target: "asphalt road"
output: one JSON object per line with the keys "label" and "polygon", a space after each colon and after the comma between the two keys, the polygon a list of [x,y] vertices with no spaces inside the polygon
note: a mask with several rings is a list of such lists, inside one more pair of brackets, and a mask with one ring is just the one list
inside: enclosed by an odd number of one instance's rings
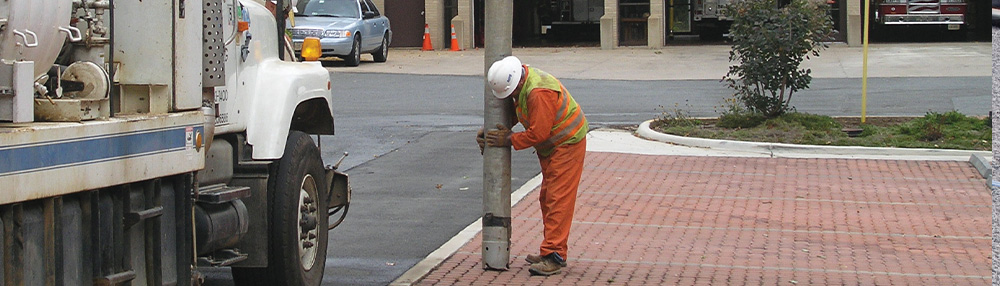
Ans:
{"label": "asphalt road", "polygon": [[[482,214],[482,161],[474,141],[474,132],[482,125],[483,99],[482,79],[478,77],[340,73],[334,69],[336,135],[322,137],[324,163],[336,162],[344,151],[350,153],[340,168],[350,174],[354,193],[351,210],[346,222],[331,234],[324,285],[384,285],[389,283]],[[716,116],[729,92],[719,81],[621,81],[568,79],[562,81],[584,109],[592,128],[622,125],[631,125],[679,110],[688,116]],[[951,78],[874,78],[869,80],[868,116],[922,115],[929,111],[941,112],[956,110],[972,115],[986,115],[990,95],[986,83],[989,77],[955,77]],[[794,94],[792,103],[799,111],[827,115],[860,115],[860,79],[814,79],[811,89]],[[514,152],[512,186],[516,188],[539,173],[537,160],[530,150]],[[226,285],[226,272],[210,271],[208,285]]]}
{"label": "asphalt road", "polygon": [[[482,124],[483,102],[482,78],[469,76],[333,73],[334,85],[344,88],[335,91],[335,122],[338,135],[323,139],[325,161],[330,162],[337,159],[345,151],[352,154],[343,162],[345,170],[399,148],[431,131],[474,131]],[[717,80],[647,81],[578,80],[567,79],[562,81],[582,106],[593,127],[632,125],[678,110],[689,116],[717,116],[722,109],[723,101],[731,92]],[[937,77],[933,78],[870,78],[869,83],[867,115],[874,116],[924,115],[928,111],[942,112],[956,110],[969,115],[987,115],[990,100],[989,77]],[[861,111],[860,79],[814,79],[810,89],[795,93],[792,103],[799,111],[825,115],[859,116]]]}

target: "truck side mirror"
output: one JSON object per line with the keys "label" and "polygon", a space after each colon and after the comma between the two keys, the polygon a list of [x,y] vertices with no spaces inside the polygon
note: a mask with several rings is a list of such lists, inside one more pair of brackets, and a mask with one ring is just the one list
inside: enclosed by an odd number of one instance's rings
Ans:
{"label": "truck side mirror", "polygon": [[365,11],[363,15],[363,18],[366,19],[370,19],[376,17],[376,13],[373,11]]}

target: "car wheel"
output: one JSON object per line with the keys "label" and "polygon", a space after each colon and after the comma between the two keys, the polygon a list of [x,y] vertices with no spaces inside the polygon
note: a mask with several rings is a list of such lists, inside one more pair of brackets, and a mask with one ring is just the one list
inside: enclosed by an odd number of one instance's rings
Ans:
{"label": "car wheel", "polygon": [[267,269],[233,268],[234,281],[239,285],[289,285],[302,286],[320,285],[325,267],[328,233],[328,213],[327,200],[324,196],[329,192],[319,151],[310,136],[300,131],[290,131],[282,159],[272,164],[272,176],[268,183],[269,201],[271,206],[268,265]]}
{"label": "car wheel", "polygon": [[388,47],[388,42],[387,35],[384,35],[382,41],[381,46],[374,52],[372,53],[373,59],[376,62],[386,62],[387,58],[388,50],[387,45]]}
{"label": "car wheel", "polygon": [[347,66],[355,67],[359,65],[360,61],[360,39],[359,35],[355,36],[351,53],[344,58],[345,62]]}

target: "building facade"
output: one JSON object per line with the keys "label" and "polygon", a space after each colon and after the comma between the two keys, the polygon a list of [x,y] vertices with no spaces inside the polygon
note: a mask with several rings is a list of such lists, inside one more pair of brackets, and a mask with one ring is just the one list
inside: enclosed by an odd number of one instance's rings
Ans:
{"label": "building facade", "polygon": [[[603,49],[613,49],[624,46],[645,46],[656,48],[666,46],[674,36],[721,37],[726,30],[724,25],[712,26],[726,21],[716,21],[713,15],[717,12],[705,7],[717,6],[718,0],[512,0],[514,8],[514,21],[513,38],[515,46],[543,46],[554,41],[565,41],[574,45],[599,46]],[[393,47],[421,47],[426,24],[432,46],[436,49],[447,49],[450,44],[452,26],[460,49],[468,49],[482,46],[483,0],[373,0],[392,21],[394,36]],[[836,40],[852,45],[861,45],[863,26],[863,0],[824,0],[830,7],[830,13],[837,31]],[[988,10],[970,7],[977,10]]]}

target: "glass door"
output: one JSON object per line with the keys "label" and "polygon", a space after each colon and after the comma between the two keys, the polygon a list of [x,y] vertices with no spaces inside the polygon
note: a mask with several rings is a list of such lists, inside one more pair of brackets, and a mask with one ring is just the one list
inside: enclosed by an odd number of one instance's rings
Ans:
{"label": "glass door", "polygon": [[691,23],[691,0],[669,0],[669,11],[665,14],[670,15],[670,22],[669,33],[688,33],[692,32]]}

